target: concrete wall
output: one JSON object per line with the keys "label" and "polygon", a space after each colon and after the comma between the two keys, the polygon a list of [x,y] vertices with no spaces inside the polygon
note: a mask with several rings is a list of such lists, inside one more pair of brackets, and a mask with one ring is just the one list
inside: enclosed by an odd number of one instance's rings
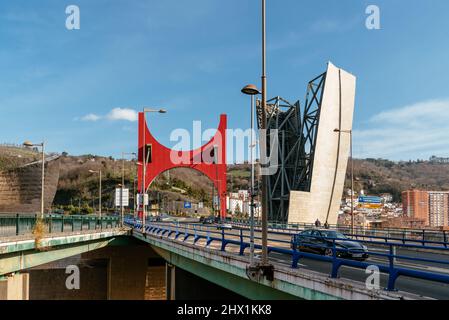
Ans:
{"label": "concrete wall", "polygon": [[16,275],[9,276],[5,278],[0,280],[0,300],[29,300],[29,278],[28,274],[14,274]]}
{"label": "concrete wall", "polygon": [[148,245],[133,245],[125,247],[108,247],[98,250],[82,254],[82,259],[99,259],[104,258],[109,260],[107,271],[107,300],[145,300],[147,277],[149,259],[155,258],[159,258],[153,250]]}
{"label": "concrete wall", "polygon": [[29,296],[31,300],[105,300],[107,297],[107,261],[103,266],[97,265],[94,267],[80,267],[80,288],[69,290],[66,286],[66,281],[69,274],[65,274],[65,269],[38,269],[29,271],[30,285]]}
{"label": "concrete wall", "polygon": [[174,267],[175,269],[174,275],[175,287],[175,291],[174,300],[247,300],[244,297],[193,274],[178,267]]}
{"label": "concrete wall", "polygon": [[[41,204],[41,162],[36,164],[0,172],[0,213],[35,213],[40,212]],[[60,160],[57,159],[52,161],[46,162],[45,169],[45,188],[44,192],[45,198],[44,204],[45,210],[49,209],[55,196],[59,179],[60,165]]]}
{"label": "concrete wall", "polygon": [[310,192],[292,191],[290,195],[289,214],[288,222],[314,223],[317,218],[324,224],[329,213],[328,223],[333,224],[337,223],[338,212],[343,190],[350,149],[350,133],[337,133],[333,130],[337,128],[344,130],[352,130],[355,96],[356,78],[352,75],[329,62],[326,77],[318,129],[312,176],[311,188]]}

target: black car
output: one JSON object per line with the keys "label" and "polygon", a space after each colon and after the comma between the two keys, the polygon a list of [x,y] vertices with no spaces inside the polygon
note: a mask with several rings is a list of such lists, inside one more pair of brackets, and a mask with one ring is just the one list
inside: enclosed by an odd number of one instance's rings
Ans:
{"label": "black car", "polygon": [[214,224],[214,218],[212,217],[206,217],[208,218],[204,218],[202,221],[202,224]]}
{"label": "black car", "polygon": [[355,260],[365,260],[369,257],[368,252],[368,248],[359,242],[353,241],[338,231],[326,229],[311,229],[303,231],[298,234],[293,236],[291,242],[291,248],[294,249],[294,247],[301,251],[324,255],[332,257],[333,253],[332,249],[334,238],[336,247],[337,255],[338,257],[354,259]]}

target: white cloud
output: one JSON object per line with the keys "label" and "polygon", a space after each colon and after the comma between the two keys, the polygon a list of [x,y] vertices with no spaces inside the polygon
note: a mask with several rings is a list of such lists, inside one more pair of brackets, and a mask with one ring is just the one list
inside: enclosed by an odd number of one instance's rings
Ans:
{"label": "white cloud", "polygon": [[97,115],[90,113],[92,114],[89,114],[80,118],[82,119],[80,120],[85,121],[94,121],[92,122],[98,121],[101,117]]}
{"label": "white cloud", "polygon": [[118,120],[123,120],[127,121],[134,122],[138,120],[138,114],[135,110],[131,109],[121,108],[114,108],[106,117],[107,119],[115,121]]}
{"label": "white cloud", "polygon": [[[88,114],[80,118],[83,121],[88,121],[95,122],[99,120],[104,119],[112,121],[127,121],[134,122],[138,120],[138,112],[132,109],[122,108],[113,108],[107,115],[103,116],[98,115],[94,114]],[[77,120],[78,118],[74,119]]]}
{"label": "white cloud", "polygon": [[430,100],[382,112],[372,117],[368,122],[368,128],[359,130],[354,130],[354,149],[356,157],[365,157],[386,158],[394,160],[427,159],[432,155],[445,156],[449,156],[449,99],[442,99],[438,100]]}

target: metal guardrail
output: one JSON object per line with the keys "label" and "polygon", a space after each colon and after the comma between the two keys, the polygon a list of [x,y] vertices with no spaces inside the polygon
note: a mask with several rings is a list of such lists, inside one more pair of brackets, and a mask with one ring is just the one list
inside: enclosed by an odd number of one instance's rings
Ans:
{"label": "metal guardrail", "polygon": [[[425,229],[403,228],[394,228],[390,227],[384,228],[364,227],[360,226],[354,226],[354,230],[358,232],[369,231],[373,231],[375,230],[379,232],[392,232],[415,231],[421,233],[423,232],[431,234],[447,233],[449,232],[441,230]],[[268,225],[271,228],[290,229],[294,229],[308,227],[315,227],[315,223],[287,223],[269,222]],[[350,226],[330,224],[330,228],[338,228],[350,230],[351,228]],[[236,223],[249,224],[249,221],[246,219],[232,219],[231,221]],[[261,222],[258,220],[255,221],[255,226],[261,226]]]}
{"label": "metal guardrail", "polygon": [[[55,233],[72,232],[76,231],[91,230],[114,228],[120,226],[120,218],[115,216],[104,216],[100,218],[97,216],[86,216],[78,215],[74,216],[52,215],[45,215],[43,220],[44,224],[44,232],[48,234]],[[16,236],[29,235],[33,234],[34,227],[39,219],[39,215],[34,215],[17,214],[13,215],[0,215],[0,238],[5,237],[12,237]]]}
{"label": "metal guardrail", "polygon": [[[412,241],[419,242],[424,245],[426,244],[439,243],[443,244],[447,247],[449,247],[449,233],[446,231],[439,231],[423,229],[388,228],[384,229],[368,228],[356,227],[358,228],[354,228],[354,235],[359,237],[368,238],[385,238],[394,239],[400,241]],[[311,228],[315,228],[315,224],[279,224],[273,223],[268,225],[268,231],[275,231],[287,233],[288,232],[295,232]],[[347,235],[351,235],[351,227],[334,225],[329,225],[330,229],[335,229]],[[249,223],[245,221],[245,222],[235,220],[231,222],[234,226],[249,227]],[[255,228],[261,228],[260,224],[255,224]]]}
{"label": "metal guardrail", "polygon": [[[367,240],[351,239],[350,241],[361,243],[368,246],[366,252],[370,257],[374,256],[382,258],[386,261],[381,263],[372,261],[359,261],[341,257],[339,253],[352,250],[340,247],[337,242],[342,239],[325,238],[332,242],[332,246],[325,247],[332,250],[332,255],[322,255],[298,250],[298,237],[293,237],[289,240],[283,240],[268,237],[268,243],[276,243],[276,245],[268,246],[268,252],[274,252],[291,255],[291,268],[298,268],[298,263],[301,258],[305,258],[327,262],[332,264],[331,278],[337,278],[339,270],[343,265],[362,269],[366,269],[370,266],[377,266],[379,271],[389,274],[386,290],[394,291],[397,277],[404,276],[438,282],[449,283],[449,267],[447,273],[425,271],[426,265],[422,264],[421,271],[418,263],[412,267],[403,267],[399,261],[410,261],[449,266],[449,260],[441,260],[397,254],[397,249],[405,249],[422,248],[449,252],[448,248],[444,246],[436,247],[430,247],[421,245],[407,244],[400,242],[389,242],[387,238],[378,237],[374,240]],[[173,241],[181,237],[184,242],[193,236],[193,244],[197,244],[200,239],[206,240],[206,247],[216,240],[221,243],[220,250],[224,252],[229,244],[239,246],[239,255],[243,255],[246,248],[250,247],[249,235],[245,235],[240,228],[238,234],[227,232],[223,229],[219,231],[214,227],[195,224],[176,224],[148,223],[145,228],[147,233],[169,238],[174,235]],[[125,219],[126,224],[139,230],[143,229],[141,222],[133,219]],[[384,252],[368,247],[379,246],[388,249]],[[260,244],[255,243],[254,246],[257,250],[262,248]],[[321,245],[316,245],[316,247],[326,249]],[[255,237],[255,240],[260,241],[261,237]]]}

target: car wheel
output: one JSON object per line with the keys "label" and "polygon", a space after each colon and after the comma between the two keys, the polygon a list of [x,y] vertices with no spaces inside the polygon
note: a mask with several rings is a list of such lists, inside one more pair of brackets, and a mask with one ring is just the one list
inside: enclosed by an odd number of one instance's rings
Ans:
{"label": "car wheel", "polygon": [[324,252],[324,255],[327,256],[333,256],[333,252],[331,248],[326,248]]}

